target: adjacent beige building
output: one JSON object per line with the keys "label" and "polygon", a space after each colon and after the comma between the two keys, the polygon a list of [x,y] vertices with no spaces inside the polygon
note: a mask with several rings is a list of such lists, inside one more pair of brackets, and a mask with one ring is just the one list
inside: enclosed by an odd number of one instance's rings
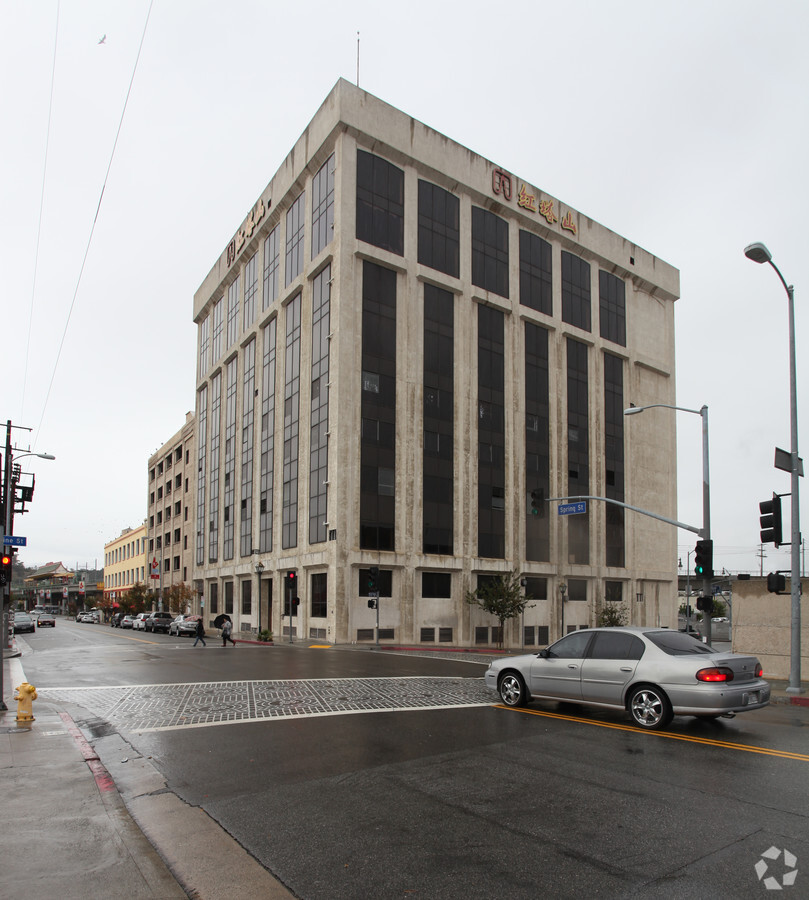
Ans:
{"label": "adjacent beige building", "polygon": [[[193,412],[187,412],[184,426],[155,452],[148,460],[148,543],[149,567],[147,582],[158,597],[158,608],[164,591],[174,585],[185,584],[192,591],[194,559],[193,552],[196,478],[195,418]],[[191,605],[194,612],[198,612],[195,600]]]}
{"label": "adjacent beige building", "polygon": [[148,583],[146,521],[137,527],[124,529],[118,537],[105,544],[104,549],[104,599],[111,601],[114,607],[124,594],[138,583]]}
{"label": "adjacent beige building", "polygon": [[[244,633],[269,628],[277,636],[343,642],[484,646],[500,639],[497,623],[464,600],[486,578],[516,571],[534,600],[522,617],[505,623],[506,647],[537,646],[593,622],[603,603],[624,603],[632,623],[677,626],[676,529],[625,509],[624,503],[676,519],[676,416],[663,408],[625,419],[628,405],[675,404],[674,303],[680,290],[677,270],[514,172],[488,160],[341,79],[268,184],[194,296],[193,318],[198,328],[196,447],[190,463],[182,439],[185,470],[195,469],[193,557],[190,561],[207,618],[226,611]],[[162,452],[150,461],[150,492],[169,478]],[[168,530],[155,519],[170,501],[150,498],[150,541]],[[378,612],[367,601],[378,590]]]}

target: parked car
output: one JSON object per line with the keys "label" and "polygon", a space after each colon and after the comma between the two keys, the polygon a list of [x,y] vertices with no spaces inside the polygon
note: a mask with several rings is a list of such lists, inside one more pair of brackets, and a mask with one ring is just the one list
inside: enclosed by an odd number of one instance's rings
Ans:
{"label": "parked car", "polygon": [[13,630],[15,634],[23,632],[29,632],[34,633],[36,629],[34,618],[23,612],[15,612],[14,615]]}
{"label": "parked car", "polygon": [[133,630],[145,630],[145,620],[149,617],[150,613],[139,613],[135,618],[133,624]]}
{"label": "parked car", "polygon": [[169,612],[154,612],[145,619],[144,627],[146,631],[154,632],[161,631],[167,634],[174,617]]}
{"label": "parked car", "polygon": [[197,621],[199,621],[201,617],[197,615],[189,615],[181,614],[176,617],[169,627],[169,635],[176,634],[177,636],[186,635],[192,636],[196,634]]}
{"label": "parked car", "polygon": [[36,622],[38,627],[48,626],[55,627],[55,620],[54,616],[49,613],[42,612],[38,616]]}
{"label": "parked car", "polygon": [[719,651],[689,635],[669,629],[634,627],[581,629],[566,636],[540,652],[492,661],[484,677],[486,686],[498,692],[503,703],[512,707],[521,706],[536,698],[628,711],[634,723],[644,729],[666,728],[674,714],[712,718],[760,708],[769,704],[770,686],[762,677],[762,667],[757,657]]}
{"label": "parked car", "polygon": [[120,627],[123,629],[132,629],[134,624],[135,617],[131,615],[125,615],[121,620]]}

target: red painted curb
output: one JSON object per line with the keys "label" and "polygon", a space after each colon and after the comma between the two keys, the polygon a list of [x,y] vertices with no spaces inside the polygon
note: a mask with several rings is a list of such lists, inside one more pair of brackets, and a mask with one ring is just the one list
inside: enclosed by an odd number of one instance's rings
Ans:
{"label": "red painted curb", "polygon": [[114,781],[100,760],[92,747],[86,740],[68,713],[60,712],[60,717],[65,724],[68,731],[78,746],[93,775],[99,789],[102,793],[116,789]]}

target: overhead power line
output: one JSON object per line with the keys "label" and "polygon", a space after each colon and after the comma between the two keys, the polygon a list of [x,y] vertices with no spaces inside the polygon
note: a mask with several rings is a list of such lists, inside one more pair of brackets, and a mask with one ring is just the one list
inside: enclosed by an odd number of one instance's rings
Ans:
{"label": "overhead power line", "polygon": [[100,211],[102,202],[122,127],[141,53],[154,0],[151,0],[147,14],[138,50],[123,107],[100,194],[95,214],[84,253],[79,273],[59,346],[47,392],[43,404],[42,413],[36,431],[37,438],[40,433],[47,406],[64,345],[68,327],[71,319]]}

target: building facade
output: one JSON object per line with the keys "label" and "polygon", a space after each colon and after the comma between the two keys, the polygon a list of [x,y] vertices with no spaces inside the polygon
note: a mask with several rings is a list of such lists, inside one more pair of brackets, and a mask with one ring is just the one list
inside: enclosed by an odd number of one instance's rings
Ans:
{"label": "building facade", "polygon": [[[196,597],[189,605],[194,608],[199,595],[193,589],[194,555],[194,523],[196,479],[195,418],[193,412],[187,412],[184,426],[153,454],[148,460],[148,493],[147,546],[149,557],[148,585],[158,597],[156,608],[164,609],[160,604],[166,590],[184,583]],[[183,602],[183,609],[188,608]]]}
{"label": "building facade", "polygon": [[138,583],[148,583],[147,554],[147,536],[146,521],[137,527],[124,529],[118,537],[104,545],[104,599],[110,601],[114,607],[124,594]]}
{"label": "building facade", "polygon": [[[673,415],[623,417],[628,405],[674,404],[674,303],[680,287],[677,270],[530,184],[341,79],[326,100],[195,294],[193,318],[198,328],[195,574],[209,614],[229,613],[239,631],[272,630],[277,637],[471,646],[503,640],[508,647],[542,645],[570,630],[592,624],[603,603],[624,603],[632,623],[677,626],[676,530],[625,509],[627,503],[674,519],[676,508],[675,424]],[[505,631],[465,599],[483,580],[509,572],[518,573],[533,601],[522,617],[506,623]],[[369,608],[368,593],[379,591],[378,609]]]}

